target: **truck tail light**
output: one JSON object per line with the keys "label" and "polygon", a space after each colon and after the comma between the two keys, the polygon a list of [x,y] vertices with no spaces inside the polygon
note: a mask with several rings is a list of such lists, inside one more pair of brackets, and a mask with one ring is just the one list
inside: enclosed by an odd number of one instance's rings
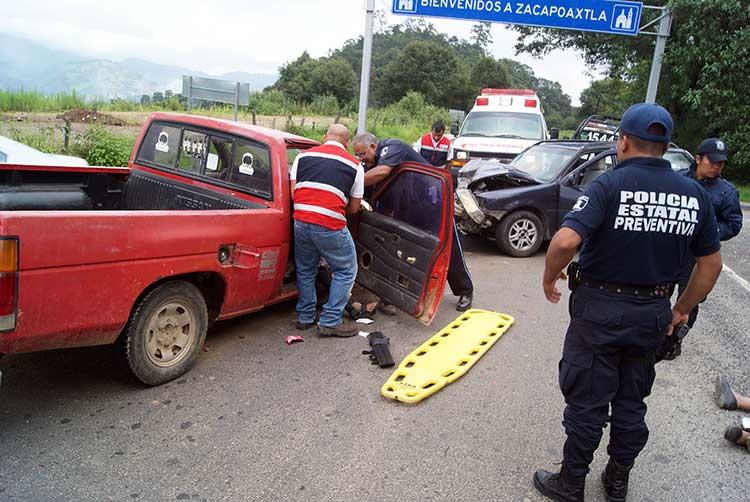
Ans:
{"label": "truck tail light", "polygon": [[488,98],[478,97],[480,98],[476,98],[476,105],[479,106],[486,106],[489,104],[489,100]]}
{"label": "truck tail light", "polygon": [[17,316],[18,296],[18,286],[19,242],[17,238],[0,238],[0,331],[7,331],[15,329]]}
{"label": "truck tail light", "polygon": [[536,108],[537,104],[537,100],[533,99],[525,99],[525,107],[527,107]]}

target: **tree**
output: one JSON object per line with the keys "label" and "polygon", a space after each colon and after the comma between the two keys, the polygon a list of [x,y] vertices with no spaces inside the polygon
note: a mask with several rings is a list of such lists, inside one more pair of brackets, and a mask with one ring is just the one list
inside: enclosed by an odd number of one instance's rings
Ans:
{"label": "tree", "polygon": [[499,60],[508,68],[511,79],[511,86],[515,88],[522,88],[535,89],[539,86],[539,81],[536,77],[532,69],[527,65],[507,58]]}
{"label": "tree", "polygon": [[459,62],[454,53],[449,49],[428,41],[412,41],[383,70],[381,78],[381,85],[378,90],[380,101],[386,104],[396,102],[410,91],[416,91],[422,94],[429,103],[451,106],[464,105],[466,96],[460,92],[464,83],[460,81]]}
{"label": "tree", "polygon": [[472,36],[471,38],[474,43],[474,45],[481,49],[483,54],[487,54],[488,49],[492,43],[491,23],[487,22],[481,22],[473,25],[471,30]]}
{"label": "tree", "polygon": [[471,82],[478,92],[483,88],[489,87],[500,88],[512,87],[512,80],[507,65],[490,57],[483,57],[474,65],[471,71]]}
{"label": "tree", "polygon": [[311,76],[314,69],[318,63],[310,57],[308,52],[304,51],[296,60],[285,64],[279,69],[279,78],[275,86],[287,96],[293,100],[301,102],[309,102],[312,100],[311,81]]}
{"label": "tree", "polygon": [[142,106],[146,106],[150,104],[151,100],[151,98],[149,95],[145,94],[143,94],[140,99],[140,103]]}
{"label": "tree", "polygon": [[350,65],[343,58],[337,57],[331,57],[321,62],[312,69],[310,77],[310,91],[313,96],[323,96],[328,95],[335,96],[340,106],[342,106],[352,101],[355,97],[357,93],[357,89],[358,79]]}
{"label": "tree", "polygon": [[629,97],[628,84],[620,78],[605,78],[605,79],[594,81],[582,93],[580,98],[581,104],[579,108],[579,120],[595,114],[606,115],[620,117],[630,104]]}
{"label": "tree", "polygon": [[154,103],[160,103],[164,100],[163,93],[159,91],[153,93],[151,100]]}
{"label": "tree", "polygon": [[[711,135],[722,136],[729,146],[730,156],[727,174],[739,182],[750,182],[750,142],[746,141],[750,134],[750,102],[747,98],[746,85],[746,65],[750,57],[750,11],[745,0],[656,0],[651,5],[669,5],[674,15],[671,35],[667,45],[657,101],[672,113],[676,126],[674,138],[681,146],[694,150],[702,138]],[[538,28],[514,27],[521,34],[517,49],[535,54],[543,54],[558,48],[578,50],[591,68],[604,67],[612,78],[619,78],[627,89],[621,94],[629,99],[628,104],[643,100],[653,51],[653,38],[646,36],[630,37]]]}

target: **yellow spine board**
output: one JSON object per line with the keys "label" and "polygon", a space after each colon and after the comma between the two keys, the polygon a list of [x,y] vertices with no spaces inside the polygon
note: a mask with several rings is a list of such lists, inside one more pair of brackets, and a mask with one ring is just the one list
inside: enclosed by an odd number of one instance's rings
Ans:
{"label": "yellow spine board", "polygon": [[381,388],[381,394],[385,397],[407,403],[416,403],[429,396],[465,374],[513,324],[515,320],[512,316],[484,310],[473,309],[465,312],[407,356]]}

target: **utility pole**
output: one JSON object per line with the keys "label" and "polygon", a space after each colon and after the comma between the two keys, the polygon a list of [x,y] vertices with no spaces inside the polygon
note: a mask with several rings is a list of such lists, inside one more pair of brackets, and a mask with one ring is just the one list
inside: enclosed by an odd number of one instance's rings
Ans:
{"label": "utility pole", "polygon": [[657,36],[656,41],[653,59],[649,79],[646,97],[646,103],[655,103],[656,99],[666,42],[670,35],[671,30],[672,14],[668,7],[663,7],[660,17],[648,24],[644,26],[641,30],[649,26],[659,20],[658,32],[651,33],[640,31],[641,34],[651,34]]}
{"label": "utility pole", "polygon": [[368,105],[369,89],[373,35],[373,24],[375,5],[375,0],[365,0],[366,19],[363,46],[362,67],[361,72],[360,93],[358,117],[358,133],[365,132]]}

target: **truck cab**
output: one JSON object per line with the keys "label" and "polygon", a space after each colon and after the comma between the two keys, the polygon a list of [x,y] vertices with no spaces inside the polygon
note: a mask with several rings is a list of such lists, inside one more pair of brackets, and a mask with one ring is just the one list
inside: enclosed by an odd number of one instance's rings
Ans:
{"label": "truck cab", "polygon": [[499,89],[485,88],[476,99],[473,107],[458,130],[454,130],[456,137],[448,154],[449,164],[452,171],[460,169],[470,160],[479,159],[497,159],[503,162],[509,162],[525,149],[539,141],[557,137],[557,130],[548,130],[544,116],[541,102],[535,91],[527,89]]}

